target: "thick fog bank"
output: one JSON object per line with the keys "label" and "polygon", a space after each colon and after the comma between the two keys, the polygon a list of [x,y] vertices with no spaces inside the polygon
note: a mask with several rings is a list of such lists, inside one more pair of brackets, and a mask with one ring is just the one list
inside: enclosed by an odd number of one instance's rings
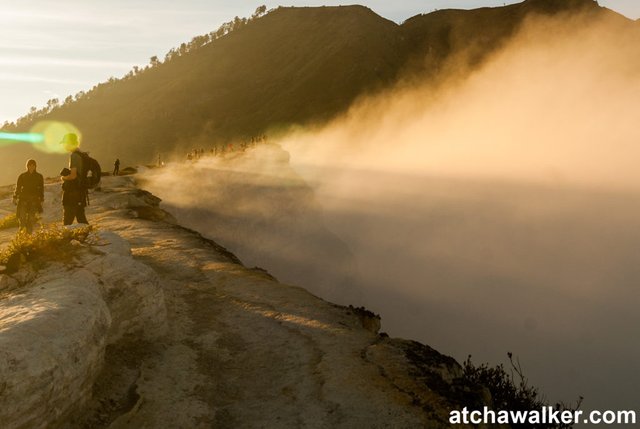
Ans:
{"label": "thick fog bank", "polygon": [[363,304],[382,315],[383,329],[394,335],[420,340],[461,360],[471,353],[475,361],[504,362],[507,351],[519,356],[529,379],[553,400],[573,401],[583,394],[586,408],[617,409],[637,407],[635,386],[639,383],[640,341],[637,337],[640,272],[640,170],[636,166],[640,153],[637,114],[640,109],[640,29],[608,14],[603,18],[579,16],[530,20],[505,48],[471,74],[446,76],[442,85],[406,86],[360,102],[331,124],[291,132],[276,142],[288,151],[262,148],[231,159],[201,160],[191,166],[174,166],[153,174],[147,187],[162,198],[179,220],[229,247],[250,265],[261,265],[285,281],[303,285],[324,298],[343,303]]}
{"label": "thick fog bank", "polygon": [[323,298],[346,304],[362,305],[382,315],[383,329],[393,335],[420,340],[461,360],[471,353],[476,361],[502,362],[508,351],[520,356],[529,378],[553,399],[572,400],[583,394],[589,407],[633,407],[634,389],[640,378],[633,369],[640,358],[640,345],[634,334],[640,320],[636,307],[640,294],[640,270],[636,261],[640,255],[640,193],[497,181],[479,181],[362,171],[321,173],[358,189],[357,193],[326,192],[339,186],[326,179],[315,194],[281,162],[276,163],[282,172],[248,171],[238,165],[254,165],[257,156],[267,156],[258,164],[273,167],[273,153],[283,156],[283,152],[272,148],[250,155],[250,163],[215,159],[202,160],[188,167],[198,180],[186,183],[181,177],[186,165],[177,165],[145,174],[145,186],[164,199],[163,207],[175,214],[180,222],[227,246],[248,265],[264,267],[282,280],[305,287]]}
{"label": "thick fog bank", "polygon": [[[637,262],[640,255],[640,194],[595,191],[557,186],[544,186],[513,182],[477,181],[382,174],[371,172],[351,172],[348,179],[360,189],[358,196],[322,195],[326,225],[349,245],[356,259],[358,284],[366,285],[362,303],[383,316],[383,329],[396,336],[418,339],[461,360],[471,353],[475,361],[504,362],[508,351],[520,357],[529,379],[553,400],[575,400],[580,395],[586,396],[585,407],[635,407],[635,387],[640,381],[636,365],[640,358],[640,343],[634,333],[640,321],[637,305],[640,298],[640,269]],[[378,198],[383,178],[387,198]]]}
{"label": "thick fog bank", "polygon": [[640,189],[638,112],[640,108],[640,28],[614,14],[531,18],[504,48],[472,73],[461,75],[453,64],[439,86],[430,85],[405,87],[362,101],[330,125],[293,133],[281,140],[297,173],[314,185],[329,228],[347,243],[356,257],[359,284],[366,285],[365,304],[383,315],[383,327],[393,334],[417,338],[461,360],[470,352],[477,361],[503,362],[508,351],[520,356],[530,379],[553,399],[573,400],[584,394],[586,407],[634,407],[640,343],[634,332],[640,318],[634,308],[639,298],[636,285],[640,283],[638,222]]}
{"label": "thick fog bank", "polygon": [[313,191],[290,167],[288,154],[276,145],[263,145],[245,153],[229,155],[225,157],[204,157],[196,162],[185,164],[169,164],[165,168],[147,171],[142,178],[145,187],[163,199],[163,208],[172,213],[183,225],[198,231],[231,250],[249,267],[257,266],[267,270],[282,282],[304,286],[313,293],[340,304],[355,304],[361,300],[359,290],[355,286],[352,274],[356,271],[353,256],[345,243],[325,227],[320,207],[314,197]]}

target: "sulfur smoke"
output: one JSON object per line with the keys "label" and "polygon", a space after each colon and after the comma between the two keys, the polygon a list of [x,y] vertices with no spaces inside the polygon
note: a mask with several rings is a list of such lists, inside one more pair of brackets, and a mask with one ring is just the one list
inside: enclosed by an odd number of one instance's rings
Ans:
{"label": "sulfur smoke", "polygon": [[[510,42],[473,72],[451,65],[438,84],[406,84],[384,94],[362,100],[331,124],[294,131],[277,142],[291,157],[284,162],[274,147],[259,149],[235,160],[207,160],[193,166],[194,175],[177,166],[152,175],[150,186],[180,218],[242,256],[282,277],[336,302],[363,305],[382,315],[383,331],[419,340],[461,360],[471,353],[476,361],[502,362],[508,350],[521,357],[530,380],[555,400],[586,396],[586,408],[631,408],[639,373],[640,343],[634,336],[640,317],[635,307],[639,297],[640,211],[639,129],[636,118],[640,108],[640,36],[634,25],[611,13],[599,15],[529,19]],[[176,186],[188,191],[174,196]]]}
{"label": "sulfur smoke", "polygon": [[586,184],[596,186],[635,187],[640,178],[635,165],[640,129],[637,125],[640,84],[639,30],[636,26],[614,15],[596,19],[563,15],[555,19],[529,19],[508,46],[477,71],[461,80],[453,67],[448,69],[447,85],[405,89],[364,101],[355,107],[343,118],[317,132],[296,134],[285,140],[286,145],[300,162],[393,172],[458,177],[512,179],[552,183]]}

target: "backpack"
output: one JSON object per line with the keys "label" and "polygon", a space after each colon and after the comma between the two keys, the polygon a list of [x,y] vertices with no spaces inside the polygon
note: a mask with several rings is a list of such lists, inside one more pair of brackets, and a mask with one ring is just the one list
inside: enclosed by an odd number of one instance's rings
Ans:
{"label": "backpack", "polygon": [[99,185],[101,178],[101,168],[97,160],[89,156],[89,154],[85,152],[80,152],[82,159],[83,169],[82,174],[80,178],[81,183],[85,189],[91,189],[95,188]]}

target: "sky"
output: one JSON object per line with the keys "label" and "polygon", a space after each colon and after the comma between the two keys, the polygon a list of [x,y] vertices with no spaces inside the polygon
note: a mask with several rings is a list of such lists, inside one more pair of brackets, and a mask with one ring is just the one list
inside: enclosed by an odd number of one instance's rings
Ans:
{"label": "sky", "polygon": [[[0,92],[2,99],[0,106],[0,124],[14,120],[28,112],[30,106],[43,107],[50,98],[62,99],[112,77],[121,77],[135,65],[146,65],[151,56],[156,55],[162,58],[168,50],[190,40],[195,36],[209,32],[237,16],[250,16],[258,5],[264,4],[269,8],[284,6],[310,6],[352,4],[348,1],[287,1],[237,0],[233,2],[218,0],[185,0],[179,3],[168,0],[114,0],[107,2],[92,0],[64,0],[53,2],[46,0],[1,0],[0,5]],[[427,13],[437,9],[491,7],[515,3],[519,1],[469,0],[368,0],[359,2],[386,18],[398,22],[420,13]],[[600,0],[598,4],[611,8],[633,19],[640,19],[640,3],[636,0]]]}

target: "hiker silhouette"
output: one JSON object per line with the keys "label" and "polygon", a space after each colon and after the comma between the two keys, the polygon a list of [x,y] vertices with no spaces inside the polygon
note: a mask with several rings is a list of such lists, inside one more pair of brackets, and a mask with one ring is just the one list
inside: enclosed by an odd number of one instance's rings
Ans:
{"label": "hiker silhouette", "polygon": [[19,175],[13,196],[13,203],[17,206],[16,215],[19,221],[20,231],[24,230],[31,235],[38,213],[43,213],[42,205],[44,198],[44,179],[42,175],[36,171],[37,165],[35,159],[29,159],[26,163],[26,171]]}
{"label": "hiker silhouette", "polygon": [[79,148],[80,143],[76,134],[71,133],[65,135],[60,143],[69,154],[69,168],[61,171],[62,186],[63,192],[62,202],[63,206],[63,225],[71,225],[76,218],[78,223],[89,224],[85,212],[88,191],[82,183],[80,179],[83,175],[85,167],[83,164],[83,158]]}

